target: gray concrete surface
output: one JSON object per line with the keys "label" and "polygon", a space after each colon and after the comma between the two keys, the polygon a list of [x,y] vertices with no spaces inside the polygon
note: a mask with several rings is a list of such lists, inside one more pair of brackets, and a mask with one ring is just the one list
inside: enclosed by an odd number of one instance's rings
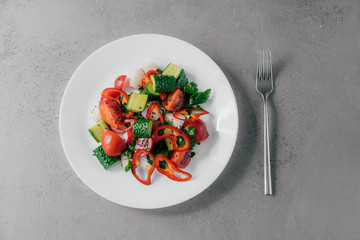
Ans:
{"label": "gray concrete surface", "polygon": [[[210,1],[90,1],[0,0],[0,87],[1,91],[0,112],[0,239],[229,239],[360,240],[360,120],[360,4],[358,0],[348,1],[333,0],[327,1],[292,0]],[[236,94],[240,117],[239,134],[236,147],[229,164],[218,180],[202,194],[189,201],[171,208],[156,210],[136,210],[116,205],[98,196],[84,185],[70,167],[62,149],[58,129],[58,117],[61,98],[69,78],[80,63],[96,49],[113,40],[136,33],[160,33],[180,38],[196,45],[212,57],[227,75]],[[262,107],[260,98],[254,90],[254,75],[257,49],[270,48],[274,56],[275,90],[270,99],[271,110],[272,154],[276,193],[274,197],[263,196],[262,162]]]}

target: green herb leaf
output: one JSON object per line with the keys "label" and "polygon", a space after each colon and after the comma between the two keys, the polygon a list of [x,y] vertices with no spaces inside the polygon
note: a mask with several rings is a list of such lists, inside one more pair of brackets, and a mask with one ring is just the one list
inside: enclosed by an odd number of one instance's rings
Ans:
{"label": "green herb leaf", "polygon": [[208,99],[210,95],[211,91],[211,89],[209,89],[205,90],[207,91],[194,93],[190,96],[189,101],[189,105],[194,106],[192,105],[197,105],[205,103]]}
{"label": "green herb leaf", "polygon": [[166,167],[166,162],[167,161],[163,160],[159,162],[159,167],[163,169],[167,168]]}
{"label": "green herb leaf", "polygon": [[186,75],[184,70],[183,69],[179,78],[176,82],[176,88],[181,88],[179,89],[184,90],[184,88],[187,84],[188,83],[188,79]]}
{"label": "green herb leaf", "polygon": [[124,168],[125,172],[128,172],[131,168],[132,161],[129,160],[127,166]]}
{"label": "green herb leaf", "polygon": [[161,125],[168,125],[173,126],[173,123],[170,121],[163,121],[165,122]]}
{"label": "green herb leaf", "polygon": [[152,158],[148,155],[147,156],[147,161],[151,166],[153,163],[153,162]]}
{"label": "green herb leaf", "polygon": [[194,94],[194,93],[198,92],[197,84],[193,82],[189,82],[185,85],[184,89],[184,93],[190,95]]}
{"label": "green herb leaf", "polygon": [[126,147],[130,150],[129,151],[133,152],[135,147],[136,143],[137,142],[133,141]]}

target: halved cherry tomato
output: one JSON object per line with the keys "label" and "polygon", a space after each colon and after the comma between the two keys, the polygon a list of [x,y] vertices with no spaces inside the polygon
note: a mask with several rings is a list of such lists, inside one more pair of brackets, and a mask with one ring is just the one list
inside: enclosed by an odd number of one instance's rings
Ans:
{"label": "halved cherry tomato", "polygon": [[[155,165],[154,163],[155,159],[153,155],[150,152],[143,149],[140,150],[134,153],[132,160],[131,169],[134,176],[138,181],[146,185],[150,185],[151,183],[151,176],[155,169]],[[136,169],[139,165],[139,157],[145,155],[147,155],[152,159],[153,163],[152,165],[148,165],[146,168],[147,174],[147,178],[144,180],[139,177],[136,172]]]}
{"label": "halved cherry tomato", "polygon": [[190,163],[191,159],[191,150],[190,152],[189,150],[184,152],[174,151],[170,159],[170,161],[174,162],[177,166],[179,168],[186,168],[189,163]]}
{"label": "halved cherry tomato", "polygon": [[104,129],[102,137],[101,142],[104,152],[108,155],[112,157],[116,157],[120,155],[127,147],[127,145],[122,138],[115,133],[115,132],[105,129]]}
{"label": "halved cherry tomato", "polygon": [[209,135],[207,129],[206,124],[200,119],[196,119],[198,120],[189,121],[185,122],[184,128],[185,127],[193,126],[195,129],[195,137],[194,142],[201,142],[207,139]]}
{"label": "halved cherry tomato", "polygon": [[184,121],[192,121],[198,119],[201,115],[208,114],[210,113],[204,110],[200,110],[192,108],[184,108],[186,109],[182,109],[174,113],[174,118]]}
{"label": "halved cherry tomato", "polygon": [[134,150],[134,152],[139,151],[137,150],[145,149],[147,151],[151,151],[151,150],[153,146],[153,142],[152,138],[137,138],[136,143]]}
{"label": "halved cherry tomato", "polygon": [[121,90],[123,90],[125,84],[126,76],[127,75],[122,75],[117,78],[116,79],[114,85],[115,88]]}
{"label": "halved cherry tomato", "polygon": [[184,94],[182,90],[178,88],[176,88],[174,92],[169,94],[163,102],[164,108],[169,111],[177,111],[181,109],[185,102],[185,99]]}
{"label": "halved cherry tomato", "polygon": [[121,103],[124,104],[128,102],[129,97],[124,91],[114,88],[107,88],[103,90],[101,100],[102,101],[106,99],[113,99],[120,103],[120,96],[122,96],[122,100]]}
{"label": "halved cherry tomato", "polygon": [[122,112],[120,104],[116,101],[112,99],[108,99],[100,102],[99,106],[99,110],[100,114],[106,123],[110,125],[111,127],[116,128],[118,127],[122,118]]}
{"label": "halved cherry tomato", "polygon": [[151,82],[150,74],[151,75],[161,75],[158,71],[152,70],[151,70],[147,72],[142,80],[142,86],[144,89],[149,81]]}
{"label": "halved cherry tomato", "polygon": [[[158,154],[155,159],[155,168],[162,174],[166,176],[170,179],[177,181],[186,181],[191,179],[192,177],[193,176],[189,173],[183,171],[178,168],[175,163],[171,161],[163,155],[162,154]],[[167,168],[165,169],[160,168],[160,161],[164,161],[162,160],[166,161],[166,164]],[[175,175],[175,172],[179,173],[185,176],[185,177],[182,178]]]}

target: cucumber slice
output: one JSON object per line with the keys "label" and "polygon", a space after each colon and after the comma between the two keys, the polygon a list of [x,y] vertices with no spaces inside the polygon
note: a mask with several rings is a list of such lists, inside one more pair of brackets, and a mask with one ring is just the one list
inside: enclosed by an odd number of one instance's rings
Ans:
{"label": "cucumber slice", "polygon": [[153,122],[152,120],[144,119],[136,119],[133,124],[132,130],[135,138],[149,138],[151,137]]}
{"label": "cucumber slice", "polygon": [[[168,151],[172,151],[174,148],[173,144],[169,138],[165,138],[164,140],[165,140],[166,145],[168,149]],[[167,128],[164,129],[164,134],[168,133],[172,133],[172,130],[171,130]]]}
{"label": "cucumber slice", "polygon": [[146,86],[142,93],[145,94],[149,95],[148,100],[154,100],[159,98],[160,96],[160,94],[155,92],[153,92],[153,87],[151,83],[149,82]]}
{"label": "cucumber slice", "polygon": [[169,63],[167,67],[164,70],[162,74],[165,75],[175,76],[173,77],[176,79],[178,79],[181,74],[181,73],[183,69],[175,65],[176,64]]}
{"label": "cucumber slice", "polygon": [[141,94],[133,92],[130,95],[129,99],[126,106],[126,109],[131,112],[142,112],[145,108],[148,99],[148,95],[144,94]]}
{"label": "cucumber slice", "polygon": [[94,125],[88,129],[90,133],[97,142],[100,142],[103,134],[103,130],[105,129],[109,129],[109,127],[107,123],[102,119]]}
{"label": "cucumber slice", "polygon": [[174,92],[175,90],[176,81],[174,77],[173,76],[159,75],[152,75],[150,76],[152,83],[150,87],[149,85],[149,90],[152,92],[158,92],[156,93],[163,92]]}
{"label": "cucumber slice", "polygon": [[121,159],[118,157],[111,157],[106,154],[103,149],[102,145],[101,145],[99,146],[93,150],[93,155],[96,156],[100,163],[104,168],[106,170],[107,170],[113,165]]}

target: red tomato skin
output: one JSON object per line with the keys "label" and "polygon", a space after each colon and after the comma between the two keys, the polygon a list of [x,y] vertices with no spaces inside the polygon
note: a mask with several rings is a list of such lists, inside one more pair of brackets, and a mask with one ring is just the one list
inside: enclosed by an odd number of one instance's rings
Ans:
{"label": "red tomato skin", "polygon": [[125,86],[126,75],[122,75],[117,78],[116,79],[114,85],[115,88],[121,90],[123,90],[124,84]]}
{"label": "red tomato skin", "polygon": [[195,129],[195,137],[194,142],[201,142],[207,139],[209,135],[206,125],[201,119],[197,119],[197,120],[185,122],[184,128],[185,127],[193,126]]}
{"label": "red tomato skin", "polygon": [[101,101],[99,105],[99,108],[100,114],[106,123],[110,125],[111,127],[116,128],[120,123],[122,116],[122,112],[120,104],[118,103],[114,100],[104,99],[106,100]]}
{"label": "red tomato skin", "polygon": [[176,88],[174,92],[169,94],[163,101],[164,108],[169,111],[173,111],[174,112],[180,110],[183,106],[185,102],[185,99],[184,94],[182,90],[178,88]]}
{"label": "red tomato skin", "polygon": [[170,161],[174,162],[177,166],[177,167],[183,169],[181,168],[186,168],[189,163],[190,163],[191,159],[191,151],[187,150],[189,151],[180,152],[176,151],[175,150],[172,154]]}
{"label": "red tomato skin", "polygon": [[102,137],[101,142],[104,152],[108,155],[112,157],[116,157],[120,155],[127,147],[127,145],[121,137],[116,134],[116,133],[106,129],[104,129]]}

